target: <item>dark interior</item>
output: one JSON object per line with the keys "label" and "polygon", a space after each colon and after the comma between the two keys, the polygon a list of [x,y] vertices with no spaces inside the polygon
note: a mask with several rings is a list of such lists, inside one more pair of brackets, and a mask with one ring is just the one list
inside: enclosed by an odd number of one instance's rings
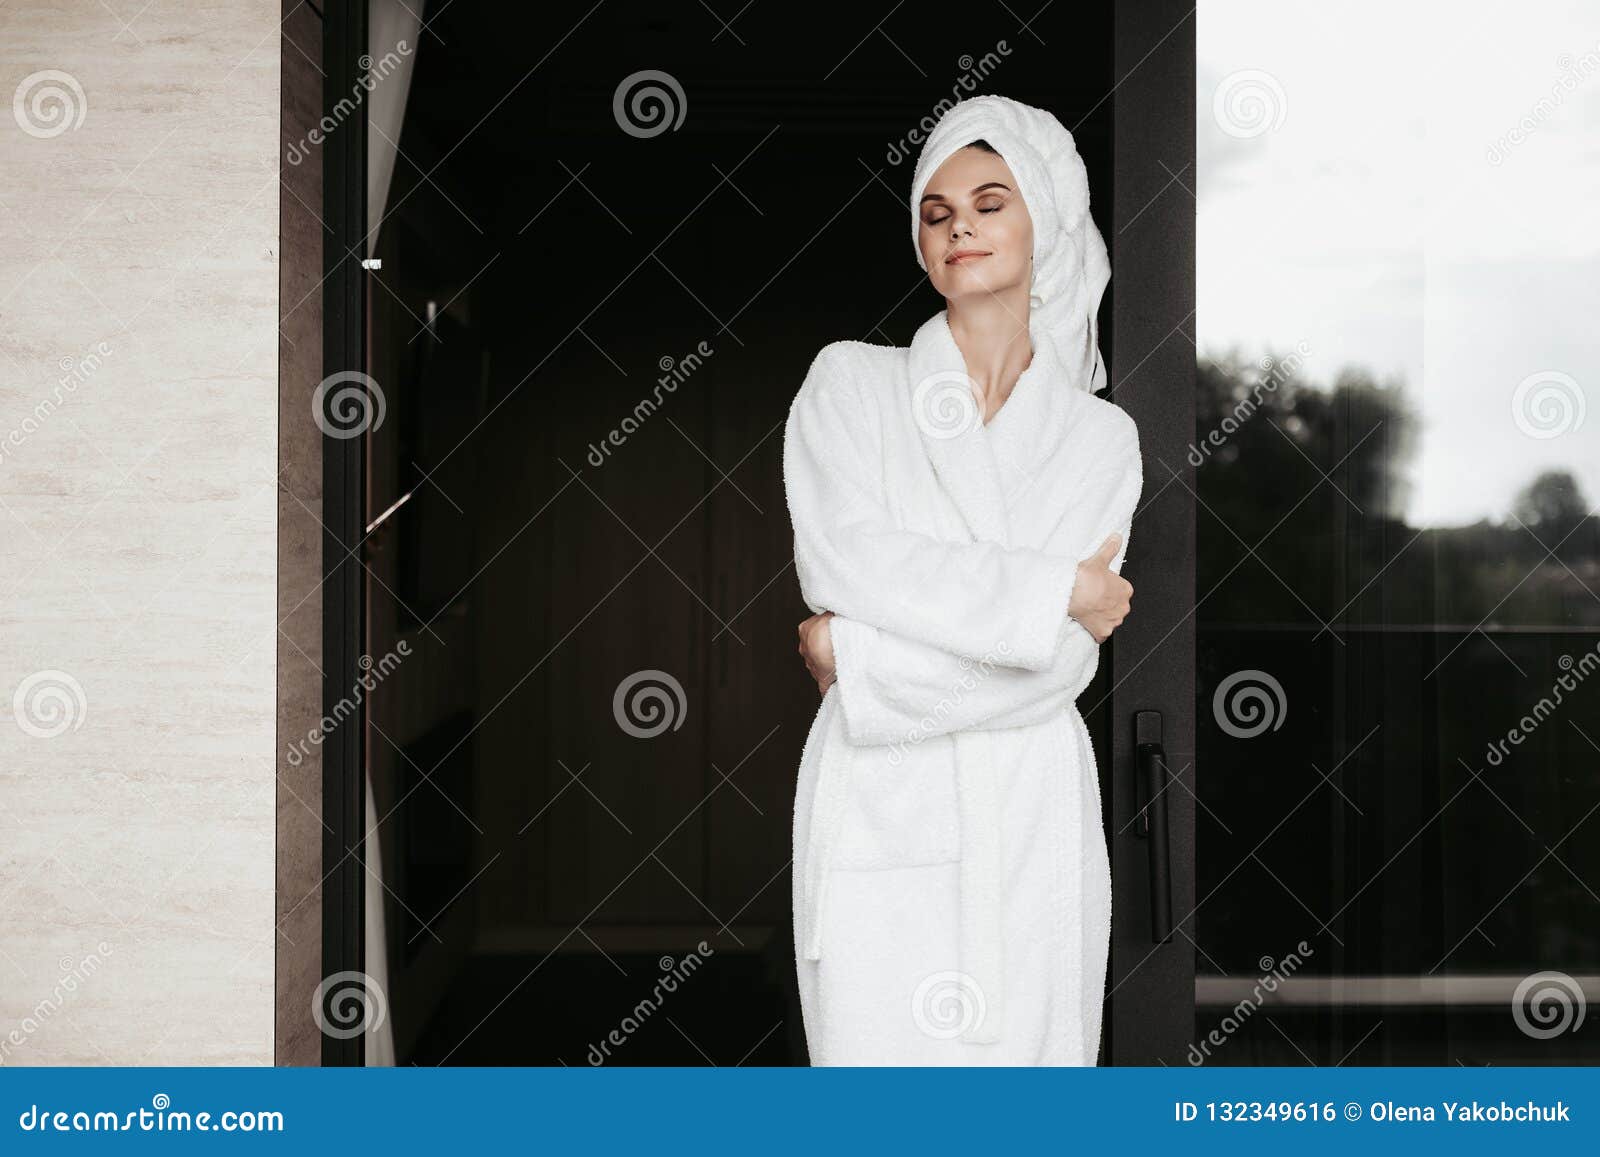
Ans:
{"label": "dark interior", "polygon": [[[391,1003],[399,1064],[788,1064],[806,1060],[793,979],[789,866],[795,769],[818,698],[794,649],[800,602],[780,469],[783,419],[813,355],[833,339],[902,344],[941,305],[913,259],[906,202],[917,145],[904,138],[945,99],[993,90],[1053,110],[1073,132],[1090,171],[1096,215],[1110,240],[1110,5],[1048,5],[1035,19],[1001,4],[965,10],[957,26],[943,12],[751,5],[741,11],[617,2],[590,10],[451,4],[428,10],[369,296],[369,367],[387,396],[390,416],[369,446],[368,519],[405,500],[368,539],[367,652],[376,659],[404,640],[413,653],[373,694],[368,753],[382,825]],[[686,97],[680,126],[650,137],[624,132],[612,105],[620,82],[643,69],[670,74]],[[692,955],[699,965],[657,1009],[639,1005]],[[639,673],[646,696],[625,731],[614,698]],[[1111,360],[1109,293],[1102,314],[1102,348]]]}

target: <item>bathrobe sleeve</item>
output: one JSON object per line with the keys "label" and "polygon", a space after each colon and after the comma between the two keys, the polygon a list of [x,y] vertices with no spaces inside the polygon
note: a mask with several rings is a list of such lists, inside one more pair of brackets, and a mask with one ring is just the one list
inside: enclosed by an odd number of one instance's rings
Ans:
{"label": "bathrobe sleeve", "polygon": [[[856,745],[900,744],[960,730],[1009,728],[1038,723],[1065,710],[1092,678],[1098,646],[1087,629],[1070,620],[1046,670],[1027,670],[999,665],[987,657],[976,661],[836,613],[830,625],[847,740]],[[1121,533],[1123,543],[1109,567],[1120,574],[1131,533],[1131,522],[1142,488],[1142,467],[1135,429],[1130,419],[1119,424],[1120,436],[1113,438],[1090,487],[1080,496],[1086,511],[1096,511],[1094,517],[1078,524],[1093,527],[1078,549],[1078,560],[1091,557],[1112,532]]]}
{"label": "bathrobe sleeve", "polygon": [[820,351],[791,407],[784,442],[785,489],[794,529],[796,569],[805,603],[816,613],[827,610],[954,654],[1039,671],[1051,667],[1068,622],[1067,610],[1079,560],[1027,548],[1013,549],[991,542],[952,543],[897,527],[882,501],[885,468],[879,427],[860,394],[870,381],[859,354],[836,342]]}

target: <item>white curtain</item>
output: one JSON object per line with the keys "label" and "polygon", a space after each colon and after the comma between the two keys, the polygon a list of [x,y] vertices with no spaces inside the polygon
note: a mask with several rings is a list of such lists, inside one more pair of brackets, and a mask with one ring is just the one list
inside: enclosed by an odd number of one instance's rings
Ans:
{"label": "white curtain", "polygon": [[[371,91],[367,95],[368,130],[367,253],[373,255],[395,165],[416,53],[420,46],[423,0],[370,0],[368,50],[373,63]],[[384,877],[380,840],[376,834],[377,813],[370,777],[365,782],[365,830],[374,833],[365,843],[366,864],[370,871],[364,891],[364,930],[367,973],[388,1006],[389,983],[383,888],[378,884]],[[394,1066],[395,1060],[392,1020],[387,1015],[379,1025],[364,1034],[364,1057],[367,1066]]]}
{"label": "white curtain", "polygon": [[424,7],[423,0],[369,0],[369,52],[373,65],[373,90],[366,96],[368,112],[367,253],[373,255],[393,173],[416,54],[420,48],[421,26]]}

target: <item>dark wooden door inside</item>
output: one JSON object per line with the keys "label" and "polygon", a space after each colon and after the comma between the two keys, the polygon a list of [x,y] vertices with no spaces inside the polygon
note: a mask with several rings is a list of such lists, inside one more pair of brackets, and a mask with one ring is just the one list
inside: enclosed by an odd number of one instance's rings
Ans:
{"label": "dark wooden door inside", "polygon": [[[415,653],[375,694],[370,740],[385,846],[395,1018],[403,1059],[457,1063],[785,1063],[806,1058],[793,987],[789,872],[794,776],[817,696],[793,648],[799,601],[781,471],[782,422],[815,351],[838,338],[901,345],[940,304],[909,251],[906,200],[919,130],[953,97],[994,91],[1055,111],[1073,131],[1090,172],[1097,217],[1110,237],[1113,90],[1111,5],[1049,6],[1032,18],[999,4],[969,13],[955,41],[944,23],[906,9],[865,12],[841,4],[826,18],[760,5],[718,19],[703,7],[607,3],[567,28],[542,10],[444,5],[422,37],[370,292],[372,370],[388,394],[390,427],[373,437],[369,516],[396,508],[368,587],[373,651],[406,639]],[[638,1017],[641,1002],[691,958],[700,962],[656,1016]],[[1102,343],[1110,359],[1114,324],[1103,314]],[[664,103],[629,103],[642,87]],[[424,765],[448,752],[439,776]]]}

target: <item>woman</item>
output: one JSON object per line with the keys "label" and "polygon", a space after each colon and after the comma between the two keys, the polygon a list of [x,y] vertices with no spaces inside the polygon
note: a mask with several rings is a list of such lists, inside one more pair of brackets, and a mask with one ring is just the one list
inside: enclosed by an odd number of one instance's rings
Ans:
{"label": "woman", "polygon": [[815,615],[800,625],[800,651],[824,695],[802,755],[795,809],[795,929],[802,1008],[813,1064],[1083,1065],[1096,1063],[1109,938],[1109,869],[1092,747],[1074,700],[1095,673],[1099,645],[1128,613],[1132,587],[1119,575],[1142,478],[1136,427],[1123,411],[1091,393],[1104,380],[1095,316],[1110,271],[1104,244],[1089,215],[1086,173],[1070,135],[1050,114],[995,96],[958,103],[938,123],[919,157],[911,202],[918,259],[947,306],[919,329],[908,349],[839,341],[820,351],[793,403],[786,430],[784,468],[802,594]]}

